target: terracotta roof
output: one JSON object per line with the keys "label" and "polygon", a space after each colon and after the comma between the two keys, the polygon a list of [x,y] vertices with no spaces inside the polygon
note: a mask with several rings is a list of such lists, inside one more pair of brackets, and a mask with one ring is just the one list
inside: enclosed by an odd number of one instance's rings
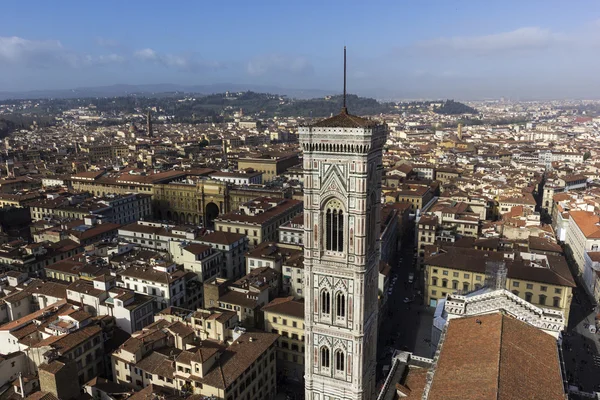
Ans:
{"label": "terracotta roof", "polygon": [[591,212],[585,211],[574,210],[569,212],[570,218],[575,222],[586,238],[595,239],[600,238],[600,217]]}
{"label": "terracotta roof", "polygon": [[556,339],[550,335],[526,323],[499,313],[450,320],[429,393],[428,400],[484,400],[488,399],[507,400],[533,399],[548,400],[564,400],[565,396]]}
{"label": "terracotta roof", "polygon": [[486,263],[489,261],[501,261],[505,262],[508,269],[507,274],[507,278],[524,280],[561,286],[575,287],[575,283],[563,256],[546,255],[549,264],[545,267],[539,267],[531,266],[529,260],[524,260],[518,256],[514,260],[506,257],[504,252],[477,250],[466,248],[448,247],[441,252],[428,256],[426,250],[425,265],[442,267],[459,270],[469,271],[482,274],[486,273]]}
{"label": "terracotta roof", "polygon": [[207,251],[208,251],[212,250],[210,246],[196,243],[193,243],[183,248],[187,251],[195,255],[199,255]]}
{"label": "terracotta roof", "polygon": [[276,298],[262,308],[262,311],[271,312],[275,313],[303,319],[304,317],[304,302],[295,300],[293,296],[288,296],[290,297]]}
{"label": "terracotta roof", "polygon": [[224,350],[216,364],[201,381],[210,386],[224,389],[228,387],[249,368],[251,364],[255,362],[258,357],[274,345],[279,336],[278,334],[262,332],[247,332]]}
{"label": "terracotta roof", "polygon": [[529,242],[529,249],[532,250],[544,251],[553,252],[561,254],[563,253],[562,247],[557,243],[549,239],[535,236],[529,236],[528,240]]}
{"label": "terracotta roof", "polygon": [[220,231],[216,231],[201,237],[197,240],[207,243],[211,243],[225,245],[231,245],[247,236],[242,234],[237,233]]}
{"label": "terracotta roof", "polygon": [[332,117],[319,121],[312,125],[312,127],[352,128],[371,128],[377,125],[376,121],[356,116],[350,114],[345,110],[336,115]]}

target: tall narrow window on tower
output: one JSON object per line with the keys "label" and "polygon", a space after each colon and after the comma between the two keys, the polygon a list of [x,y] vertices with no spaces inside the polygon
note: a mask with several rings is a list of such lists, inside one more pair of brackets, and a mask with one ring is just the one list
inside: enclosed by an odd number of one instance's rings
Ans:
{"label": "tall narrow window on tower", "polygon": [[344,228],[344,213],[338,200],[331,200],[326,207],[325,224],[326,232],[326,250],[337,252],[343,252]]}
{"label": "tall narrow window on tower", "polygon": [[330,312],[330,306],[331,298],[330,294],[328,290],[323,290],[321,293],[321,310],[323,314],[329,314]]}
{"label": "tall narrow window on tower", "polygon": [[345,311],[346,306],[346,302],[344,293],[338,292],[336,296],[336,316],[339,317],[345,317],[346,309]]}

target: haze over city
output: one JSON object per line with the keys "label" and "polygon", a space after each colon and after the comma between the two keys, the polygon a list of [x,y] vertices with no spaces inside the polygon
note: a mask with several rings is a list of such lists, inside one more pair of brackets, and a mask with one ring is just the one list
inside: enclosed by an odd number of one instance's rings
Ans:
{"label": "haze over city", "polygon": [[3,22],[0,28],[0,92],[16,92],[125,84],[156,84],[205,85],[221,83],[340,92],[341,47],[347,44],[351,57],[349,68],[349,90],[353,93],[378,98],[440,98],[477,99],[502,97],[520,99],[549,98],[597,98],[600,82],[595,75],[600,66],[600,3],[593,1],[570,2],[560,1],[449,2],[445,1],[371,3],[358,1],[305,2],[228,2],[226,7],[217,2],[81,2],[5,1],[2,6]]}
{"label": "haze over city", "polygon": [[600,3],[588,1],[420,1],[416,2],[290,1],[2,1],[0,44],[0,400],[600,400],[600,79]]}

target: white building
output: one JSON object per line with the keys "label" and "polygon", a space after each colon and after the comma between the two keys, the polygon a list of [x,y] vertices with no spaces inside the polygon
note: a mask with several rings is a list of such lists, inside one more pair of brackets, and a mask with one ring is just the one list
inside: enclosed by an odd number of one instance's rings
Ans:
{"label": "white building", "polygon": [[217,180],[227,182],[238,185],[262,184],[262,177],[263,173],[256,171],[241,171],[239,172],[217,172],[210,175],[211,178]]}
{"label": "white building", "polygon": [[296,245],[303,245],[304,235],[304,221],[303,223],[304,216],[301,214],[284,224],[279,227],[279,242],[282,243]]}
{"label": "white building", "polygon": [[172,225],[146,221],[138,221],[120,228],[119,227],[118,234],[120,239],[127,242],[132,243],[136,246],[163,252],[169,251],[169,242],[174,241],[194,240],[196,233],[188,230],[176,229]]}
{"label": "white building", "polygon": [[370,400],[376,397],[375,383],[378,304],[379,245],[381,194],[382,147],[386,140],[386,128],[374,121],[350,115],[344,107],[340,114],[308,126],[299,128],[300,142],[304,152],[304,240],[306,356],[305,361],[305,399],[310,400],[338,399],[343,400]]}
{"label": "white building", "polygon": [[569,223],[565,242],[569,247],[573,257],[578,267],[579,273],[584,273],[584,267],[585,263],[584,256],[585,252],[594,252],[600,250],[600,217],[591,212],[587,211],[574,210],[569,212]]}
{"label": "white building", "polygon": [[155,310],[161,310],[170,306],[183,306],[185,299],[185,273],[182,269],[177,269],[176,264],[172,264],[159,260],[149,265],[145,264],[135,265],[118,272],[121,278],[117,285],[121,287],[125,287],[141,294],[145,294],[153,298]]}

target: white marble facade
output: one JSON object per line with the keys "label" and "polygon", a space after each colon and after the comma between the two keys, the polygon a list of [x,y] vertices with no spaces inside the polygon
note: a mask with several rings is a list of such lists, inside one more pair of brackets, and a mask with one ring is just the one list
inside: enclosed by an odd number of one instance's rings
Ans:
{"label": "white marble facade", "polygon": [[300,128],[300,139],[304,152],[304,222],[306,359],[305,364],[306,400],[367,400],[375,398],[375,369],[376,365],[378,269],[381,192],[382,150],[387,128],[373,121],[350,115],[344,110],[340,114],[310,126]]}

